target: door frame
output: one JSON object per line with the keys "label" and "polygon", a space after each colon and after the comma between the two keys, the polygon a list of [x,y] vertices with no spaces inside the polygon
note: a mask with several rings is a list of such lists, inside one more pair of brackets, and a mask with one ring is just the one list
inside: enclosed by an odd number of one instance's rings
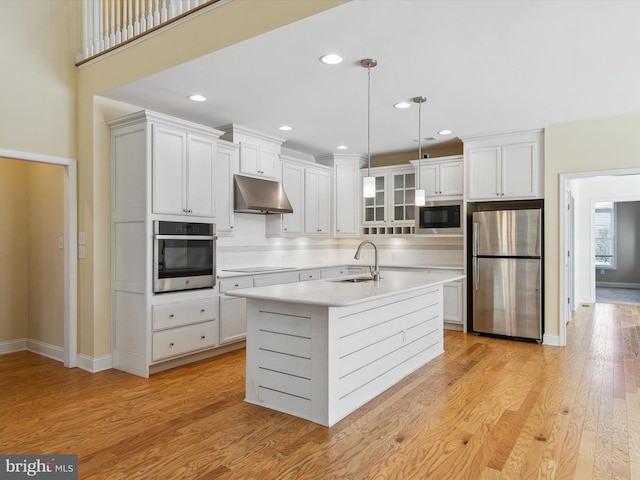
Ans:
{"label": "door frame", "polygon": [[10,159],[64,166],[64,181],[64,355],[64,367],[77,367],[77,244],[75,240],[77,236],[77,163],[75,159],[4,149],[0,148],[0,157]]}
{"label": "door frame", "polygon": [[[569,183],[572,180],[586,179],[603,176],[640,175],[640,168],[629,168],[625,169],[609,170],[567,173],[560,174],[559,191],[559,213],[560,253],[559,258],[563,261],[565,252],[570,248],[566,225],[567,221],[573,221],[569,218],[568,211],[567,192],[570,192]],[[566,273],[563,262],[559,271],[560,275],[559,284],[559,314],[559,346],[566,346],[566,325],[570,318],[567,318],[567,310],[564,306],[568,293]],[[570,228],[574,228],[573,224]]]}

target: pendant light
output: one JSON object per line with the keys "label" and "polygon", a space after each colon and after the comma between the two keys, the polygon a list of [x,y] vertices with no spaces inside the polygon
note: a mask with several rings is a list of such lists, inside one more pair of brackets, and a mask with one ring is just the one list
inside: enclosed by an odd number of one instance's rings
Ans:
{"label": "pendant light", "polygon": [[419,108],[418,131],[419,154],[418,159],[418,174],[416,187],[415,192],[415,200],[414,202],[416,206],[425,206],[425,190],[421,188],[420,174],[421,168],[422,152],[421,145],[422,141],[421,132],[421,111],[422,103],[426,102],[426,97],[414,97],[413,102],[418,104]]}
{"label": "pendant light", "polygon": [[370,74],[371,68],[377,67],[377,61],[373,59],[363,59],[361,62],[361,67],[367,68],[368,76],[367,109],[368,116],[367,123],[367,154],[368,166],[367,175],[363,180],[363,194],[365,198],[374,198],[376,189],[375,182],[375,177],[371,176],[370,170],[371,166],[370,143],[370,123],[371,125],[370,116],[370,90],[371,78]]}

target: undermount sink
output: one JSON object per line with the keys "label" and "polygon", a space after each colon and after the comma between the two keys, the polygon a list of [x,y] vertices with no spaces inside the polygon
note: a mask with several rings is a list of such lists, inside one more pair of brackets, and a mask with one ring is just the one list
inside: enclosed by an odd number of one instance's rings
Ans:
{"label": "undermount sink", "polygon": [[357,283],[371,281],[373,280],[373,278],[369,276],[370,277],[355,277],[351,278],[334,280],[335,282],[346,283]]}

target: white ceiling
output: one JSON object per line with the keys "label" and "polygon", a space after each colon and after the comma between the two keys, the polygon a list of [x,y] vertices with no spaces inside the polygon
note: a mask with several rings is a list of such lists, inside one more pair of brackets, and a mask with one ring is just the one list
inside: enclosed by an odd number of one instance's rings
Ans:
{"label": "white ceiling", "polygon": [[[640,1],[499,1],[354,0],[346,4],[105,93],[104,96],[214,127],[233,123],[286,139],[286,147],[314,155],[337,152],[336,145],[349,145],[348,153],[367,153],[367,70],[359,65],[363,58],[375,58],[379,65],[371,71],[371,155],[417,150],[418,106],[403,110],[392,108],[396,102],[418,96],[427,97],[422,116],[422,137],[439,137],[441,141],[451,139],[437,134],[443,128],[451,129],[457,137],[539,128],[555,123],[640,111]],[[346,59],[341,65],[329,66],[319,63],[320,55],[336,51]],[[197,92],[209,97],[205,103],[190,102],[186,95]],[[292,125],[292,132],[278,131],[280,124]],[[424,142],[423,149],[436,144]]]}

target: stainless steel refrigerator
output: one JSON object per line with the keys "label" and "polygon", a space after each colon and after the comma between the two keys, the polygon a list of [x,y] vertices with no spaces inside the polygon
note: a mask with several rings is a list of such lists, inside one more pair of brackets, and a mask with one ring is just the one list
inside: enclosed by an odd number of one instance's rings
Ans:
{"label": "stainless steel refrigerator", "polygon": [[472,215],[472,327],[474,332],[499,335],[524,339],[542,341],[542,208],[537,208],[484,211],[474,211]]}

